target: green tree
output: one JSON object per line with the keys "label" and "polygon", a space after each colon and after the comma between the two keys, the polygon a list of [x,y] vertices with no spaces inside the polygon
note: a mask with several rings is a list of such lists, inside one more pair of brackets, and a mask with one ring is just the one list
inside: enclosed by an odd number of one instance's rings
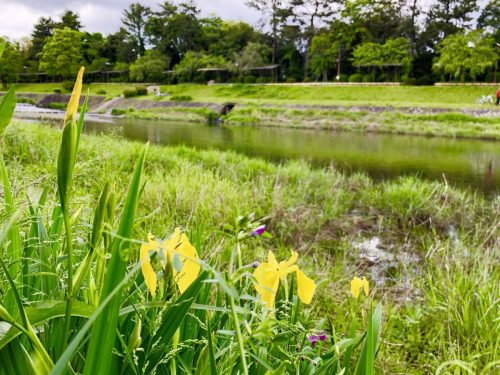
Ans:
{"label": "green tree", "polygon": [[78,70],[83,59],[82,50],[82,33],[67,28],[55,30],[53,35],[46,43],[41,54],[39,70],[55,77],[70,78],[74,76]]}
{"label": "green tree", "polygon": [[224,56],[226,59],[230,59],[236,54],[243,50],[246,45],[251,42],[256,42],[259,36],[252,26],[244,22],[222,21],[220,25],[217,29],[212,29],[211,35],[210,39],[204,36],[207,35],[207,28],[204,23],[202,30],[207,48],[208,54]]}
{"label": "green tree", "polygon": [[249,42],[245,47],[240,53],[236,55],[234,59],[236,68],[241,71],[246,71],[251,68],[263,66],[269,63],[269,56],[271,52],[270,48],[263,44],[256,42]]}
{"label": "green tree", "polygon": [[484,36],[482,30],[476,30],[465,34],[459,33],[449,36],[442,41],[438,50],[439,55],[436,59],[433,68],[436,72],[448,74],[450,79],[454,77],[462,82],[464,82],[467,71],[473,79],[478,75],[484,73],[486,69],[494,66],[498,58],[498,53],[495,48],[493,36]]}
{"label": "green tree", "polygon": [[314,73],[316,77],[322,76],[324,82],[328,81],[328,72],[335,68],[337,61],[339,46],[338,42],[333,41],[331,35],[328,33],[323,33],[315,36],[312,40],[309,53],[310,55],[310,63],[312,72]]}
{"label": "green tree", "polygon": [[279,34],[286,22],[288,18],[292,16],[292,7],[289,1],[285,0],[245,0],[246,5],[257,10],[262,13],[263,20],[269,24],[271,30],[272,48],[272,62],[274,65],[278,60],[278,44]]}
{"label": "green tree", "polygon": [[82,53],[84,61],[86,65],[90,65],[96,59],[100,58],[101,56],[102,47],[104,46],[104,38],[101,33],[93,33],[85,32],[81,34],[82,44]]}
{"label": "green tree", "polygon": [[405,2],[398,0],[345,0],[342,4],[341,16],[357,35],[357,39],[359,39],[363,42],[372,42],[381,44],[390,38],[396,38],[403,35],[402,28],[404,24],[403,7]]}
{"label": "green tree", "polygon": [[124,10],[123,13],[122,23],[124,24],[127,31],[130,37],[134,42],[137,48],[136,52],[140,55],[144,54],[146,41],[145,34],[145,27],[147,23],[149,17],[151,13],[151,9],[138,3],[134,3],[130,4],[129,8]]}
{"label": "green tree", "polygon": [[[313,55],[311,49],[313,38],[317,36],[318,30],[317,24],[324,24],[334,13],[335,2],[328,0],[292,0],[291,2],[294,21],[300,26],[305,44],[304,73],[304,78],[308,77],[308,73],[310,62],[310,57]],[[313,69],[317,74],[317,69]]]}
{"label": "green tree", "polygon": [[480,29],[491,29],[495,36],[495,41],[500,44],[500,0],[490,0],[484,8],[481,13],[477,21],[477,27]]}
{"label": "green tree", "polygon": [[22,68],[22,61],[21,54],[19,48],[16,44],[11,43],[7,40],[0,38],[0,44],[5,43],[5,48],[3,54],[0,58],[0,80],[4,89],[6,89],[8,85],[17,81],[18,75]]}
{"label": "green tree", "polygon": [[55,23],[50,17],[40,17],[34,26],[33,32],[31,33],[32,41],[31,46],[29,49],[29,60],[37,62],[36,67],[38,68],[39,55],[42,51],[44,46],[47,41],[53,34]]}
{"label": "green tree", "polygon": [[147,29],[147,33],[153,45],[160,51],[170,58],[172,64],[175,65],[183,58],[188,51],[199,51],[203,49],[202,25],[198,16],[200,11],[192,1],[182,2],[177,5],[170,1],[166,1],[160,5],[160,10],[151,15],[148,22]]}
{"label": "green tree", "polygon": [[100,49],[100,56],[108,59],[112,63],[121,62],[130,63],[134,61],[137,57],[136,47],[134,41],[130,40],[128,32],[124,28],[120,28],[118,32],[110,34],[107,36]]}
{"label": "green tree", "polygon": [[384,65],[394,65],[395,73],[400,66],[402,72],[405,76],[409,73],[411,66],[412,60],[410,39],[404,38],[388,39],[384,44],[382,50],[382,59]]}
{"label": "green tree", "polygon": [[66,27],[72,30],[79,31],[81,30],[82,26],[82,25],[79,19],[79,15],[76,13],[70,10],[66,10],[61,16],[61,21],[55,25],[57,26],[55,27],[62,29]]}
{"label": "green tree", "polygon": [[197,74],[197,70],[203,68],[228,68],[230,67],[226,59],[221,56],[217,56],[209,55],[203,52],[199,52],[189,51],[180,62],[174,67],[174,71],[177,78],[182,82],[191,82],[195,81]]}
{"label": "green tree", "polygon": [[437,2],[431,6],[427,14],[424,36],[429,47],[433,48],[448,36],[461,31],[469,30],[472,27],[473,15],[479,8],[476,0],[437,0]]}
{"label": "green tree", "polygon": [[384,53],[382,44],[370,42],[366,42],[356,46],[353,52],[353,62],[355,66],[359,67],[363,67],[367,66],[370,67],[381,67],[384,62]]}
{"label": "green tree", "polygon": [[168,62],[164,55],[158,51],[152,50],[147,50],[145,54],[137,59],[134,63],[130,65],[130,80],[138,82],[157,82],[162,80],[164,76],[164,72],[168,65]]}

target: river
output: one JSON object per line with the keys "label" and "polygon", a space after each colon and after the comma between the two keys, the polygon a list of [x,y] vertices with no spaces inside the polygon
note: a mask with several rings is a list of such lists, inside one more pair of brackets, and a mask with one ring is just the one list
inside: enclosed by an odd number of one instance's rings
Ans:
{"label": "river", "polygon": [[427,179],[445,181],[451,185],[475,189],[496,196],[500,191],[500,142],[482,140],[364,133],[337,132],[271,127],[205,125],[189,123],[178,123],[154,120],[122,119],[114,119],[115,124],[88,121],[85,126],[86,131],[97,133],[112,133],[125,138],[166,145],[184,145],[204,149],[231,150],[251,156],[257,156],[274,161],[284,161],[290,159],[304,159],[316,166],[332,166],[348,173],[361,171],[378,180],[392,178],[403,175],[416,175]]}

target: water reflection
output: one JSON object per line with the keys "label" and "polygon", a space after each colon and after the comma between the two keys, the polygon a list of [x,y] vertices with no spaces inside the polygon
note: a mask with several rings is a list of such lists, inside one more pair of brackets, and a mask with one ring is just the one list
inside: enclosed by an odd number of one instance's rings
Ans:
{"label": "water reflection", "polygon": [[200,148],[211,148],[235,151],[272,160],[303,158],[316,165],[334,165],[343,171],[363,171],[374,178],[383,179],[408,174],[417,174],[427,179],[441,180],[446,179],[448,183],[477,188],[488,193],[498,192],[500,188],[500,143],[492,141],[471,140],[414,136],[350,133],[264,127],[240,126],[225,127],[143,120],[119,119],[115,125],[89,122],[85,125],[88,131],[118,134],[126,138],[148,141],[159,144],[174,145],[180,144]]}

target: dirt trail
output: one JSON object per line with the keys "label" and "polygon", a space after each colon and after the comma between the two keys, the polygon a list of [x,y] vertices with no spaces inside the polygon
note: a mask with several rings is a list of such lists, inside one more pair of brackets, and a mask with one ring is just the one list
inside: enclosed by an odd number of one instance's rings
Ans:
{"label": "dirt trail", "polygon": [[103,113],[109,115],[110,115],[113,108],[115,108],[115,104],[116,104],[122,100],[122,98],[120,97],[115,97],[110,100],[103,103],[92,109],[92,112],[97,113]]}

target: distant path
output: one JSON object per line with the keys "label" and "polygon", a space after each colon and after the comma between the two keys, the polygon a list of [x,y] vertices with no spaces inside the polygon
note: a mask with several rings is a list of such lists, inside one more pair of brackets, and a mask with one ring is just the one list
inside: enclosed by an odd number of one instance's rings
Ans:
{"label": "distant path", "polygon": [[107,115],[110,115],[112,110],[113,109],[115,104],[121,101],[123,99],[120,97],[115,97],[110,100],[102,103],[95,108],[92,109],[92,112],[97,113],[103,113]]}

